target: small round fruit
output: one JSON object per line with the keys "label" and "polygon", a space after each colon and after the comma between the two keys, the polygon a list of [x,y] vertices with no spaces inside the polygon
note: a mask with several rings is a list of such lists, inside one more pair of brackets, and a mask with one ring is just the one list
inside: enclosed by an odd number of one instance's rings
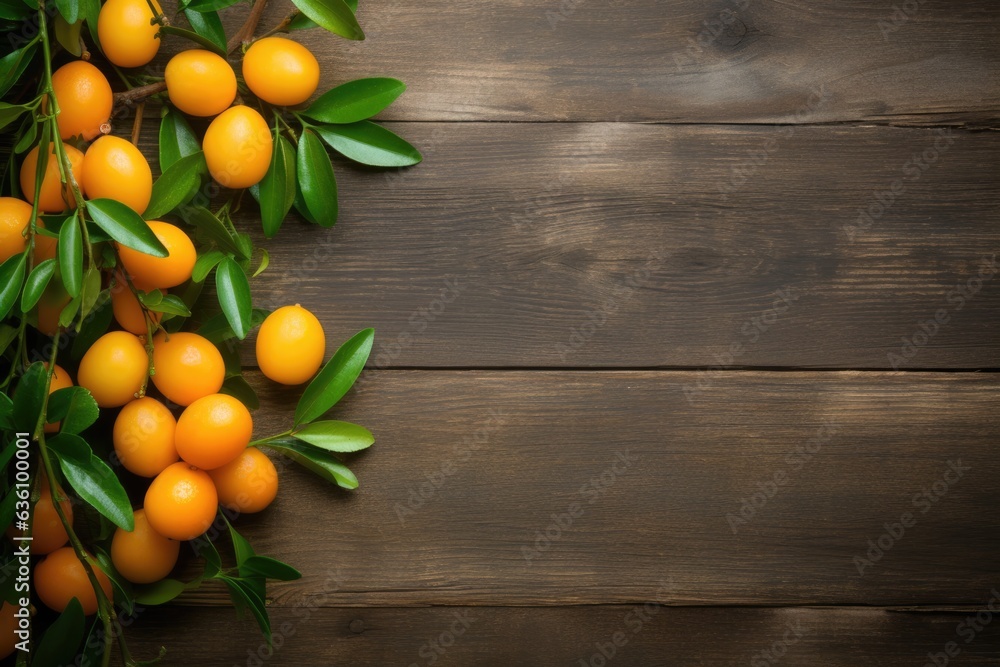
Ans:
{"label": "small round fruit", "polygon": [[164,578],[173,570],[179,557],[180,542],[169,539],[158,533],[150,526],[144,509],[134,510],[134,530],[130,532],[119,527],[113,536],[111,550],[111,558],[116,570],[126,579],[135,584],[147,584],[156,582]]}
{"label": "small round fruit", "polygon": [[212,121],[205,133],[203,147],[209,170],[213,178],[222,186],[234,189],[247,188],[258,183],[265,175],[269,167],[272,155],[272,146],[270,130],[265,120],[257,111],[242,105],[229,108]]}
{"label": "small round fruit", "polygon": [[197,258],[196,250],[191,240],[185,232],[172,224],[158,221],[148,221],[149,226],[168,252],[168,257],[160,258],[123,246],[119,246],[119,255],[125,269],[133,279],[151,288],[168,288],[181,284],[190,278]]}
{"label": "small round fruit", "polygon": [[[83,565],[76,555],[72,547],[63,547],[51,553],[36,566],[34,573],[34,586],[38,596],[44,604],[53,610],[62,613],[74,597],[78,599],[85,615],[92,615],[98,611],[97,597]],[[110,581],[100,568],[92,564],[91,566],[106,598],[112,600],[112,589]]]}
{"label": "small round fruit", "polygon": [[[67,371],[57,364],[54,369],[49,386],[49,393],[51,394],[60,389],[72,387],[73,383]],[[55,433],[59,431],[61,422],[47,423],[44,428],[45,433]]]}
{"label": "small round fruit", "polygon": [[152,190],[152,174],[148,162],[138,148],[128,141],[119,137],[108,135],[96,140],[86,151],[83,164],[83,188],[88,199],[109,198],[122,202],[141,215],[149,204]]}
{"label": "small round fruit", "polygon": [[120,407],[133,400],[141,389],[148,372],[148,355],[143,345],[135,335],[124,331],[115,331],[103,335],[87,350],[80,362],[77,377],[79,385],[88,389],[101,408]]}
{"label": "small round fruit", "polygon": [[229,63],[219,55],[206,50],[190,49],[179,53],[171,58],[166,67],[164,74],[168,95],[172,103],[180,110],[191,115],[204,117],[213,116],[221,113],[233,103],[237,92],[237,82],[235,74]]}
{"label": "small round fruit", "polygon": [[296,385],[306,382],[316,373],[322,363],[325,350],[325,337],[321,322],[309,311],[297,304],[279,308],[269,315],[261,325],[256,341],[256,356],[259,367],[265,376],[277,382],[287,385]]}
{"label": "small round fruit", "polygon": [[18,637],[14,634],[18,627],[18,620],[15,616],[16,609],[14,605],[4,601],[0,607],[0,660],[12,655],[15,650]]}
{"label": "small round fruit", "polygon": [[31,216],[32,206],[23,200],[11,197],[0,197],[0,263],[17,254],[23,253],[27,246],[26,232]]}
{"label": "small round fruit", "polygon": [[[69,538],[52,501],[51,493],[48,483],[41,482],[39,492],[39,498],[34,507],[32,519],[30,551],[32,555],[41,555],[48,554],[67,544]],[[68,521],[72,524],[73,518],[73,511],[71,501],[62,493],[62,499],[59,504]],[[17,542],[25,531],[18,530],[13,525],[7,530],[7,534],[13,541]]]}
{"label": "small round fruit", "polygon": [[245,53],[242,66],[244,79],[252,92],[264,101],[281,106],[290,106],[304,103],[315,91],[319,82],[319,63],[313,54],[305,47],[297,42],[281,37],[267,37],[254,42]]}
{"label": "small round fruit", "polygon": [[247,447],[236,459],[221,467],[208,471],[216,487],[220,503],[225,507],[244,513],[253,513],[262,511],[275,499],[278,488],[278,475],[275,466],[265,454],[255,447]]}
{"label": "small round fruit", "polygon": [[59,108],[57,123],[61,139],[68,139],[75,136],[81,136],[88,142],[101,134],[102,125],[108,123],[113,108],[113,94],[110,84],[102,72],[92,64],[78,59],[67,64],[54,71],[51,78],[52,86]]}
{"label": "small round fruit", "polygon": [[[50,152],[40,189],[38,206],[41,211],[47,213],[58,213],[75,206],[75,201],[68,187],[64,188],[61,179],[58,159],[54,152],[54,145],[50,144]],[[39,151],[39,145],[29,151],[25,157],[20,170],[20,184],[22,193],[29,203],[34,203],[35,185],[35,176]],[[83,175],[83,164],[84,154],[67,143],[64,147],[70,165],[70,169],[77,183],[81,182]]]}
{"label": "small round fruit", "polygon": [[183,332],[171,334],[160,332],[154,338],[154,353],[153,357],[155,372],[152,379],[158,390],[169,400],[180,405],[187,406],[200,398],[219,392],[225,379],[225,363],[217,347],[207,339],[195,333]]}
{"label": "small round fruit", "polygon": [[[142,308],[137,298],[128,285],[125,279],[118,274],[115,279],[115,283],[111,290],[111,299],[114,318],[122,328],[131,333],[138,335],[148,335],[146,320]],[[161,320],[162,314],[158,312],[148,311],[154,326]],[[142,292],[151,292],[154,288],[141,285],[133,279],[133,285]]]}
{"label": "small round fruit", "polygon": [[[152,21],[155,17],[147,0],[107,0],[99,12],[97,27],[100,44],[105,56],[114,64],[120,67],[140,67],[150,62],[156,56],[162,40],[157,36],[160,26]],[[156,0],[151,0],[158,14],[162,12]]]}
{"label": "small round fruit", "polygon": [[62,311],[71,300],[62,285],[54,279],[44,290],[36,308],[38,331],[47,336],[54,336],[59,329],[59,317]]}
{"label": "small round fruit", "polygon": [[220,467],[232,461],[244,451],[251,439],[253,426],[251,415],[245,406],[234,397],[223,394],[214,394],[197,399],[184,410],[178,420],[175,442],[179,456],[189,464],[208,470]]}
{"label": "small round fruit", "polygon": [[155,478],[147,490],[144,501],[145,514],[149,524],[159,535],[176,540],[191,540],[204,533],[214,523],[218,502],[218,496],[213,482],[207,473],[183,462],[170,465]]}
{"label": "small round fruit", "polygon": [[168,408],[154,398],[146,396],[127,403],[121,410],[116,418],[113,429],[113,444],[117,458],[128,471],[140,476],[150,478],[154,477],[179,459],[174,441],[176,428],[176,420]]}

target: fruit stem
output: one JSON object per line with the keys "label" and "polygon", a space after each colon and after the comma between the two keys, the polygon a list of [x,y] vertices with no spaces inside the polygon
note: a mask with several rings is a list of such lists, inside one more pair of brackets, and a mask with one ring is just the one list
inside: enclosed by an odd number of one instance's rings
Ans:
{"label": "fruit stem", "polygon": [[287,32],[288,27],[292,21],[300,12],[294,11],[285,17],[275,26],[261,35],[253,39],[255,41],[269,37],[280,32]]}
{"label": "fruit stem", "polygon": [[133,144],[138,146],[141,131],[145,102],[144,100],[137,103],[136,106],[131,138]]}
{"label": "fruit stem", "polygon": [[115,93],[113,97],[115,106],[131,106],[167,89],[165,81],[156,82],[133,88],[119,93]]}
{"label": "fruit stem", "polygon": [[231,55],[245,43],[249,43],[251,41],[262,16],[268,0],[256,0],[246,21],[228,42],[228,50]]}

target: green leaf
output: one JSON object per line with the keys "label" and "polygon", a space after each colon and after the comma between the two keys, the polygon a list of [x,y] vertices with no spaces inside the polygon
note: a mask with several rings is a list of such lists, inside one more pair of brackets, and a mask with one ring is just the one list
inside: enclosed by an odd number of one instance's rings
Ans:
{"label": "green leaf", "polygon": [[[38,124],[32,116],[16,144],[14,150],[17,155],[25,152],[34,145],[38,130]],[[14,174],[13,169],[11,174]]]}
{"label": "green leaf", "polygon": [[171,25],[160,26],[160,33],[174,35],[188,40],[197,44],[214,53],[223,57],[227,57],[226,49],[218,44],[212,39],[202,36],[196,32]]}
{"label": "green leaf", "polygon": [[232,259],[227,257],[221,261],[216,270],[216,289],[220,305],[233,331],[240,340],[244,339],[251,329],[252,307],[250,288],[246,274],[240,265]]}
{"label": "green leaf", "polygon": [[234,549],[234,553],[238,568],[249,558],[254,556],[255,552],[252,546],[233,526],[224,512],[220,512],[227,526]]}
{"label": "green leaf", "polygon": [[77,386],[60,389],[52,393],[49,399],[46,417],[48,423],[62,422],[60,429],[62,433],[78,434],[96,422],[99,415],[99,407],[88,389]]}
{"label": "green leaf", "polygon": [[344,0],[293,0],[293,4],[305,15],[319,25],[330,32],[352,40],[364,40],[364,34],[354,14]]}
{"label": "green leaf", "polygon": [[345,83],[326,92],[315,101],[302,113],[309,118],[323,123],[344,124],[354,123],[372,117],[387,107],[405,91],[406,87],[404,83],[394,78],[366,78]]}
{"label": "green leaf", "polygon": [[0,59],[0,96],[5,95],[17,82],[23,74],[34,55],[37,45],[37,40],[32,40],[29,44],[22,48],[12,52]]}
{"label": "green leaf", "polygon": [[257,268],[251,277],[255,278],[265,271],[269,265],[270,259],[270,255],[268,251],[264,248],[259,248],[261,255],[261,260]]}
{"label": "green leaf", "polygon": [[134,587],[135,603],[144,607],[161,605],[174,599],[187,589],[187,584],[178,580],[169,578],[165,578],[155,583],[143,586],[138,586]]}
{"label": "green leaf", "polygon": [[18,254],[7,259],[0,267],[0,319],[5,318],[17,300],[25,277],[25,269],[26,254]]}
{"label": "green leaf", "polygon": [[293,204],[296,190],[296,172],[295,151],[289,141],[280,135],[276,135],[272,155],[271,164],[259,187],[259,197],[261,216],[264,233],[267,238],[272,238],[278,230]]}
{"label": "green leaf", "polygon": [[[79,57],[82,55],[81,33],[82,33],[83,22],[82,18],[72,23],[68,23],[62,16],[57,16],[55,21],[54,30],[56,38],[59,43],[66,51],[74,56]],[[68,0],[75,4],[77,0]]]}
{"label": "green leaf", "polygon": [[255,575],[283,581],[290,581],[300,579],[302,576],[298,570],[287,564],[269,557],[253,555],[242,562],[240,569],[241,573],[245,576]]}
{"label": "green leaf", "polygon": [[80,0],[81,15],[87,25],[91,40],[95,44],[99,44],[99,37],[97,31],[97,24],[101,7],[100,0]]}
{"label": "green leaf", "polygon": [[55,272],[56,266],[56,259],[47,259],[38,264],[30,273],[26,282],[21,301],[21,312],[26,313],[36,305],[41,297]]}
{"label": "green leaf", "polygon": [[165,107],[165,112],[161,120],[159,131],[159,165],[162,172],[166,172],[171,166],[182,158],[198,153],[201,149],[200,144],[185,117],[179,112],[169,107]]}
{"label": "green leaf", "polygon": [[403,139],[387,129],[370,121],[362,121],[346,125],[322,125],[313,128],[329,146],[347,158],[365,165],[385,167],[404,167],[419,163],[422,159],[420,152]]}
{"label": "green leaf", "polygon": [[125,246],[159,258],[168,257],[168,252],[145,221],[134,211],[123,203],[109,199],[91,199],[86,204],[87,210],[94,222],[114,240]]}
{"label": "green leaf", "polygon": [[151,199],[144,213],[145,219],[157,219],[172,211],[178,206],[187,201],[193,191],[201,184],[203,175],[207,173],[207,164],[201,151],[181,158],[166,169],[153,185]]}
{"label": "green leaf", "polygon": [[214,267],[227,256],[219,250],[210,250],[197,258],[192,274],[192,280],[199,283],[205,280],[205,279]]}
{"label": "green leaf", "polygon": [[[197,333],[210,341],[214,344],[219,345],[225,341],[237,337],[224,314],[221,313],[208,319],[198,328]],[[260,325],[272,311],[258,308],[252,308],[249,330],[251,330]]]}
{"label": "green leaf", "polygon": [[47,370],[42,362],[35,362],[29,366],[18,382],[13,394],[13,411],[15,423],[18,431],[33,433],[37,424],[47,392]]}
{"label": "green leaf", "polygon": [[237,242],[221,220],[209,210],[201,206],[186,206],[181,209],[181,217],[189,224],[193,226],[203,234],[208,239],[214,242],[222,251],[232,253],[245,260],[250,258],[245,253],[243,248]]}
{"label": "green leaf", "polygon": [[190,543],[196,554],[206,561],[206,566],[203,576],[206,578],[215,578],[221,570],[221,558],[218,551],[215,546],[207,536],[203,535],[190,542]]}
{"label": "green leaf", "polygon": [[99,299],[95,306],[84,319],[77,335],[73,341],[71,356],[75,359],[80,359],[95,341],[107,331],[110,326],[113,315],[113,311],[110,298]]}
{"label": "green leaf", "polygon": [[331,162],[328,154],[314,132],[308,129],[303,131],[299,139],[297,159],[297,176],[298,184],[305,206],[320,226],[329,227],[335,224],[338,216],[337,186]]}
{"label": "green leaf", "polygon": [[78,0],[55,0],[56,6],[60,14],[67,24],[75,24],[79,18],[80,8]]}
{"label": "green leaf", "polygon": [[57,667],[73,663],[84,637],[86,627],[85,623],[86,619],[81,604],[77,598],[73,597],[65,609],[46,631],[34,648],[34,656],[31,663],[32,667]]}
{"label": "green leaf", "polygon": [[220,393],[229,395],[236,398],[246,406],[251,411],[259,409],[260,405],[259,399],[253,387],[240,375],[232,375],[224,380]]}
{"label": "green leaf", "polygon": [[[183,12],[196,33],[209,40],[222,50],[226,50],[227,46],[225,31],[218,13],[213,8],[195,9],[190,6]],[[234,5],[237,0],[225,0]]]}
{"label": "green leaf", "polygon": [[60,463],[60,467],[67,481],[81,498],[118,526],[128,531],[134,530],[133,512],[128,496],[117,477],[104,461],[94,455],[89,445],[79,436],[66,433],[60,433],[46,441],[49,449],[55,453]]}
{"label": "green leaf", "polygon": [[60,230],[57,249],[61,279],[68,294],[75,298],[80,294],[83,278],[83,253],[82,236],[79,225],[75,220],[67,224],[63,224]]}
{"label": "green leaf", "polygon": [[233,5],[241,0],[193,0],[184,5],[185,10],[191,10],[204,13],[211,12],[215,12],[224,9]]}
{"label": "green leaf", "polygon": [[[0,429],[10,430],[14,430],[14,409],[12,400],[5,393],[0,393]],[[7,525],[7,523],[0,523],[0,525]]]}
{"label": "green leaf", "polygon": [[27,105],[14,105],[0,102],[0,130],[9,125],[27,111],[33,108]]}
{"label": "green leaf", "polygon": [[294,421],[295,427],[314,421],[334,406],[350,389],[363,369],[372,348],[374,336],[374,329],[368,328],[358,333],[340,347],[307,387],[296,407]]}
{"label": "green leaf", "polygon": [[12,21],[20,21],[26,18],[29,11],[33,9],[26,3],[19,0],[0,0],[0,18]]}
{"label": "green leaf", "polygon": [[373,435],[363,426],[341,421],[318,421],[306,425],[291,434],[296,438],[322,449],[333,452],[352,452],[364,449],[372,445],[375,440]]}
{"label": "green leaf", "polygon": [[145,304],[149,310],[156,312],[183,317],[191,317],[191,312],[184,302],[179,296],[173,294],[164,295],[157,303],[153,305]]}
{"label": "green leaf", "polygon": [[120,575],[114,565],[109,555],[102,548],[98,547],[93,550],[98,565],[98,569],[104,573],[109,579],[113,587],[115,603],[122,607],[123,612],[127,615],[131,615],[134,611],[134,595],[131,584]]}
{"label": "green leaf", "polygon": [[81,318],[85,320],[99,299],[102,292],[101,287],[101,272],[96,266],[92,266],[84,273],[83,283],[80,296],[80,304],[79,313]]}
{"label": "green leaf", "polygon": [[249,609],[256,620],[270,647],[272,639],[270,623],[264,600],[250,583],[244,580],[231,577],[220,577],[230,591],[230,595],[234,605],[238,611]]}
{"label": "green leaf", "polygon": [[334,483],[343,488],[352,490],[358,487],[358,481],[352,472],[331,454],[323,450],[290,438],[267,442],[265,446],[275,450],[329,482]]}
{"label": "green leaf", "polygon": [[314,21],[301,12],[296,12],[294,16],[287,27],[288,32],[292,32],[301,30],[305,30],[319,27],[319,25]]}

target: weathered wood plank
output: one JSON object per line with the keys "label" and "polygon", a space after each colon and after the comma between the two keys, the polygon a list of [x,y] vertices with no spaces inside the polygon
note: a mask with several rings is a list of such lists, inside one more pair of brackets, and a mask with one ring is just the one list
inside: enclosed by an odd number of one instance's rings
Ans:
{"label": "weathered wood plank", "polygon": [[[671,608],[652,605],[543,608],[515,608],[465,607],[452,608],[272,609],[276,633],[273,653],[263,643],[250,622],[234,622],[231,610],[177,608],[146,611],[129,630],[130,644],[142,655],[155,655],[160,645],[169,647],[165,665],[343,665],[383,667],[389,665],[491,666],[496,665],[587,667],[608,664],[653,666],[804,665],[819,667],[854,667],[858,665],[919,666],[951,647],[955,664],[992,664],[1000,658],[1000,623],[984,608],[991,593],[983,591],[982,607],[958,613],[906,613],[871,608],[729,608]],[[978,611],[995,622],[985,624],[975,616]]]}
{"label": "weathered wood plank", "polygon": [[[845,368],[991,368],[1000,365],[1000,295],[992,263],[1000,239],[1000,135],[923,129],[820,127],[719,127],[616,124],[406,124],[389,124],[427,152],[428,161],[406,172],[378,175],[339,165],[342,219],[330,232],[290,221],[271,248],[271,268],[255,283],[258,294],[276,304],[299,301],[320,315],[335,342],[370,324],[379,332],[373,364],[382,367],[576,367],[787,366]],[[255,210],[240,223],[259,231]]]}
{"label": "weathered wood plank", "polygon": [[[674,604],[977,604],[997,581],[1000,518],[988,509],[1000,500],[995,480],[1000,473],[996,410],[1000,381],[996,374],[777,372],[731,372],[716,376],[689,402],[683,390],[698,380],[692,372],[390,371],[368,374],[334,416],[370,426],[378,443],[351,464],[362,484],[354,493],[332,490],[303,471],[286,468],[277,502],[262,515],[240,517],[236,523],[261,552],[293,563],[305,573],[303,580],[273,586],[276,604],[342,606],[611,604],[649,600],[665,580],[674,582],[663,602]],[[295,393],[265,385],[257,421],[258,436],[288,429]],[[225,594],[206,589],[188,602],[217,603]],[[332,577],[337,591],[323,592]]]}
{"label": "weathered wood plank", "polygon": [[[390,75],[406,80],[410,90],[383,117],[404,120],[611,120],[720,123],[745,122],[780,123],[845,121],[995,125],[1000,113],[1000,48],[997,44],[995,8],[991,0],[965,0],[950,3],[847,0],[756,2],[749,0],[504,0],[486,5],[480,2],[362,0],[358,15],[369,39],[357,44],[315,30],[295,35],[320,56],[324,87],[367,76]],[[263,25],[275,25],[292,5],[286,0],[269,8]],[[814,89],[827,92],[822,104],[809,103]],[[896,5],[916,8],[893,17]],[[242,21],[243,13],[233,12],[232,24]]]}

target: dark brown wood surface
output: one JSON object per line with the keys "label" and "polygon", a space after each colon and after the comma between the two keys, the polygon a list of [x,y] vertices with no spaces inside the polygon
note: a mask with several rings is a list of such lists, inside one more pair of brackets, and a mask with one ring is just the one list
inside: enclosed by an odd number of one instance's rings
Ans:
{"label": "dark brown wood surface", "polygon": [[[370,38],[357,45],[314,31],[297,35],[321,57],[324,86],[363,76],[397,75],[410,89],[382,118],[425,153],[423,165],[387,174],[337,163],[342,219],[330,233],[291,222],[272,245],[272,268],[254,283],[263,306],[300,302],[320,315],[332,347],[362,327],[376,326],[377,344],[361,383],[333,414],[372,427],[378,443],[351,463],[362,484],[353,494],[332,489],[297,468],[283,466],[280,498],[268,512],[236,521],[261,551],[297,565],[304,579],[272,587],[270,607],[281,646],[269,657],[251,621],[236,622],[221,590],[205,588],[169,608],[143,611],[130,628],[133,645],[147,656],[166,643],[169,665],[920,665],[947,657],[951,665],[986,665],[1000,661],[999,625],[985,611],[999,582],[997,517],[1000,294],[992,262],[1000,246],[999,21],[992,2],[537,0],[495,3],[363,1],[358,15]],[[255,416],[259,434],[285,429],[296,396],[251,374],[265,405]],[[637,633],[627,615],[643,603],[658,603]],[[290,5],[274,2],[263,25],[277,24]],[[601,656],[620,630],[626,640],[611,659]],[[239,223],[254,231],[260,224],[248,214]]]}

